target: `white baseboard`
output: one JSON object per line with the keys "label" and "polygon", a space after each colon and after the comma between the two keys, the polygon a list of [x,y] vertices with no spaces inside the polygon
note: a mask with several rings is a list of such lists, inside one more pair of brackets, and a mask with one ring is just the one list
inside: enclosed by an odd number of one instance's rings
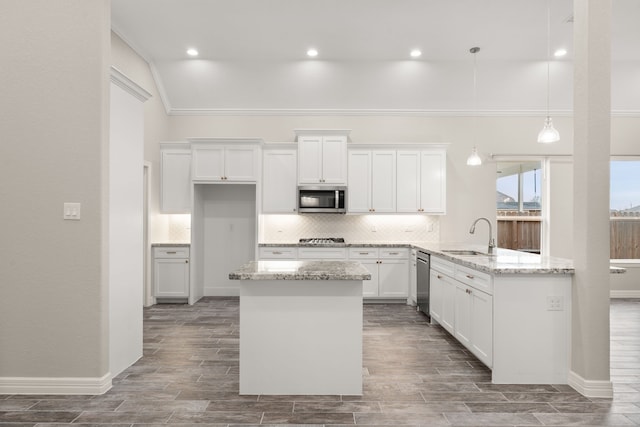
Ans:
{"label": "white baseboard", "polygon": [[593,380],[587,380],[570,370],[568,378],[568,384],[577,391],[586,397],[593,398],[613,398],[613,385],[611,381]]}
{"label": "white baseboard", "polygon": [[108,391],[112,386],[112,375],[109,373],[100,378],[90,377],[62,377],[58,378],[44,377],[0,377],[0,394],[29,394],[40,395],[44,394],[59,395],[100,395]]}
{"label": "white baseboard", "polygon": [[610,298],[640,298],[640,290],[611,290],[610,293]]}
{"label": "white baseboard", "polygon": [[240,292],[239,287],[204,287],[204,296],[239,296]]}

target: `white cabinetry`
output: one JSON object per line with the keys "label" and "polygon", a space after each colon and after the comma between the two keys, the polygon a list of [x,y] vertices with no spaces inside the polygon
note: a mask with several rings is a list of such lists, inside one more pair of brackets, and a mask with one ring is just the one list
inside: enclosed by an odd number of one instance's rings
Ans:
{"label": "white cabinetry", "polygon": [[297,151],[294,149],[279,149],[265,148],[263,152],[263,184],[262,213],[296,213],[297,209],[296,196],[297,185],[296,180],[297,165],[296,158]]}
{"label": "white cabinetry", "polygon": [[369,212],[388,213],[396,211],[396,150],[349,150],[348,171],[348,200],[347,207],[349,212],[358,213]]}
{"label": "white cabinetry", "polygon": [[160,209],[162,213],[177,214],[190,213],[191,205],[191,149],[187,143],[160,143],[160,157],[161,155],[160,172],[161,179],[160,186]]}
{"label": "white cabinetry", "polygon": [[232,143],[211,139],[192,141],[192,181],[217,182],[256,182],[260,173],[258,144]]}
{"label": "white cabinetry", "polygon": [[366,298],[402,298],[406,299],[408,297],[409,275],[409,254],[407,248],[385,248],[355,247],[349,249],[349,259],[356,260],[360,262],[368,269],[372,276],[371,280],[364,282],[363,295]]}
{"label": "white cabinetry", "polygon": [[347,252],[346,248],[342,247],[337,247],[333,248],[329,247],[298,247],[298,258],[301,260],[345,260],[347,257]]}
{"label": "white cabinetry", "polygon": [[298,180],[299,184],[320,184],[345,185],[347,181],[347,136],[338,135],[334,136],[298,136]]}
{"label": "white cabinetry", "polygon": [[478,359],[491,368],[493,363],[493,302],[491,277],[487,274],[431,256],[431,291],[430,311],[432,319],[440,324],[475,355]]}
{"label": "white cabinetry", "polygon": [[183,246],[153,246],[153,281],[154,297],[159,299],[166,298],[174,298],[186,299],[189,295],[189,247]]}
{"label": "white cabinetry", "polygon": [[296,247],[259,247],[259,259],[264,260],[296,260],[298,255]]}
{"label": "white cabinetry", "polygon": [[398,150],[397,155],[397,212],[444,214],[446,210],[446,152],[442,150],[431,149],[427,150]]}

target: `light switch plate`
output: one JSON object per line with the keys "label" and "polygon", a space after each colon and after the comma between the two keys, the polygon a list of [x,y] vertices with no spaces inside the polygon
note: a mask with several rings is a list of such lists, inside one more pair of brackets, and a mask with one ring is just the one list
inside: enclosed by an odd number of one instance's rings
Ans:
{"label": "light switch plate", "polygon": [[81,203],[71,203],[65,202],[63,208],[63,220],[80,220],[81,216]]}

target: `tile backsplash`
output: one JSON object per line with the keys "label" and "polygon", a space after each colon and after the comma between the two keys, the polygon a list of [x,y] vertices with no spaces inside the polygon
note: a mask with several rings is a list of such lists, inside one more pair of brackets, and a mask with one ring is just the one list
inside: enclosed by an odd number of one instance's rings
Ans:
{"label": "tile backsplash", "polygon": [[422,215],[350,215],[328,214],[306,214],[302,215],[265,215],[261,216],[262,236],[260,243],[295,243],[301,238],[344,237],[347,243],[352,242],[413,242],[417,241],[438,243],[439,239],[439,217]]}

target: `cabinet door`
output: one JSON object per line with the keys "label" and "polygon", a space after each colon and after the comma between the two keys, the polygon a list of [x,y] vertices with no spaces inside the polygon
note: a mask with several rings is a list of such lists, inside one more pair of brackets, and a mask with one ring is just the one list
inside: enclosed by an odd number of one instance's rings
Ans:
{"label": "cabinet door", "polygon": [[189,296],[189,268],[188,259],[172,258],[166,259],[154,259],[154,297],[160,297],[185,298]]}
{"label": "cabinet door", "polygon": [[409,270],[408,260],[385,260],[380,261],[379,268],[379,297],[396,298],[400,297],[405,298],[408,296]]}
{"label": "cabinet door", "polygon": [[348,196],[347,208],[349,212],[360,213],[364,212],[366,213],[371,211],[371,151],[366,151],[354,150],[349,152],[348,185],[347,198]]}
{"label": "cabinet door", "polygon": [[471,350],[479,359],[489,367],[492,367],[493,328],[493,301],[492,296],[481,291],[471,288],[470,299],[471,297],[471,311],[470,315],[471,327]]}
{"label": "cabinet door", "polygon": [[190,213],[191,205],[191,154],[190,150],[176,151],[178,150],[163,150],[161,153],[161,181],[160,208],[163,213],[177,214]]}
{"label": "cabinet door", "polygon": [[420,163],[420,196],[422,212],[429,213],[437,213],[444,214],[446,210],[446,154],[442,151],[422,151]]}
{"label": "cabinet door", "polygon": [[219,181],[223,180],[224,174],[224,147],[220,146],[212,146],[208,147],[198,147],[193,149],[192,168],[192,176],[193,180],[208,181]]}
{"label": "cabinet door", "polygon": [[420,212],[420,151],[397,151],[397,212],[406,212],[415,213]]}
{"label": "cabinet door", "polygon": [[297,209],[296,197],[296,173],[297,167],[295,150],[265,150],[263,154],[263,194],[262,201],[263,213],[295,213]]}
{"label": "cabinet door", "polygon": [[345,185],[347,182],[347,148],[345,136],[327,136],[323,138],[322,147],[322,183],[328,184]]}
{"label": "cabinet door", "polygon": [[441,325],[446,330],[453,335],[455,335],[455,310],[456,288],[454,280],[445,275],[442,275],[442,300]]}
{"label": "cabinet door", "polygon": [[429,307],[431,319],[439,324],[442,324],[443,293],[443,282],[441,274],[431,269],[430,276],[430,294]]}
{"label": "cabinet door", "polygon": [[455,287],[455,336],[465,347],[470,348],[471,346],[471,320],[470,316],[471,312],[471,305],[470,288],[462,283],[456,282]]}
{"label": "cabinet door", "polygon": [[242,146],[236,147],[226,146],[224,154],[224,171],[225,181],[244,182],[253,182],[257,181],[258,169],[258,162],[257,149],[254,147]]}
{"label": "cabinet door", "polygon": [[365,259],[361,259],[363,260],[358,260],[369,272],[371,275],[371,280],[363,280],[363,297],[379,297],[379,265],[377,260]]}
{"label": "cabinet door", "polygon": [[322,137],[300,137],[298,140],[298,180],[299,184],[316,184],[321,183],[322,175]]}
{"label": "cabinet door", "polygon": [[386,151],[374,150],[372,153],[371,196],[371,205],[374,212],[387,213],[396,211],[396,155],[395,151]]}

